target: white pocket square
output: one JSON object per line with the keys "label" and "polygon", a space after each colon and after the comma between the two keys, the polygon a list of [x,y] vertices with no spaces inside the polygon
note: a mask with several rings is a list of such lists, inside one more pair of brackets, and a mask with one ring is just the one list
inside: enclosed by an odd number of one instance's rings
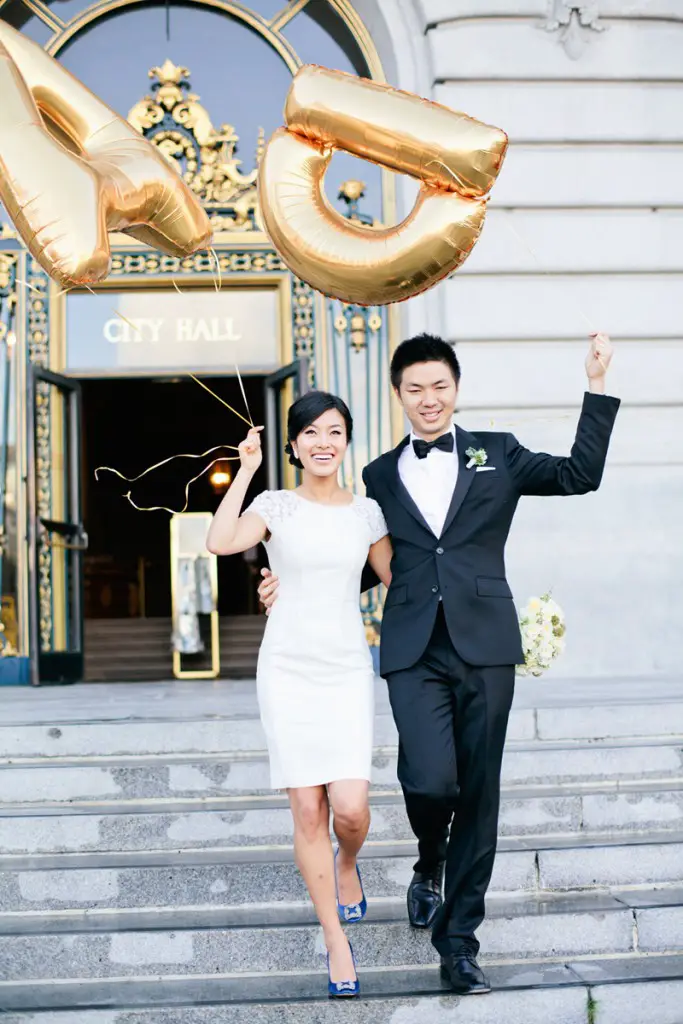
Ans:
{"label": "white pocket square", "polygon": [[492,466],[479,466],[475,468],[475,472],[481,472],[492,471],[496,470],[496,467]]}

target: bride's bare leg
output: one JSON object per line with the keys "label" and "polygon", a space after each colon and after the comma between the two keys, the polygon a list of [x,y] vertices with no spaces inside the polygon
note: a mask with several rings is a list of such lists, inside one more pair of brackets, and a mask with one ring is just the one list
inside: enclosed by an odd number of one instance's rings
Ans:
{"label": "bride's bare leg", "polygon": [[326,947],[330,955],[330,975],[333,982],[354,981],[356,976],[349,944],[339,920],[336,899],[334,868],[334,855],[329,832],[329,803],[325,787],[308,787],[287,790],[294,821],[294,846],[296,863],[303,877],[323,930]]}
{"label": "bride's bare leg", "polygon": [[362,892],[356,869],[356,858],[366,839],[370,823],[370,812],[368,796],[369,785],[367,781],[359,780],[335,781],[328,786],[329,800],[332,808],[334,831],[339,843],[339,855],[337,861],[337,873],[339,896],[339,902],[344,905],[359,903],[362,897]]}

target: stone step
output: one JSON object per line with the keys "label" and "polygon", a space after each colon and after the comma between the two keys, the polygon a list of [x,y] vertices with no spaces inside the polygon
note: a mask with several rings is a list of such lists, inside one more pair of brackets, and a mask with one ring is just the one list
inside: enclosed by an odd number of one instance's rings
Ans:
{"label": "stone step", "polygon": [[[79,934],[45,934],[0,936],[0,975],[15,982],[34,978],[62,980],[155,975],[172,971],[189,975],[209,975],[229,968],[235,974],[259,972],[266,967],[275,972],[313,971],[319,968],[325,952],[321,929],[317,924],[273,926],[145,931],[133,930]],[[551,958],[610,954],[683,952],[683,905],[634,911],[618,903],[603,906],[599,903],[587,910],[527,913],[521,905],[504,916],[485,920],[478,933],[483,945],[482,964],[502,959]],[[360,968],[390,968],[438,964],[438,955],[427,932],[411,930],[406,920],[368,923],[347,929]]]}
{"label": "stone step", "polygon": [[[86,618],[85,625],[85,636],[107,633],[116,633],[126,636],[136,633],[167,633],[172,629],[170,617],[156,616],[149,618]],[[266,621],[265,615],[221,615],[219,622],[220,633],[226,632],[243,633],[250,631],[259,632],[264,630]]]}
{"label": "stone step", "polygon": [[[123,639],[117,636],[105,636],[92,640],[85,648],[85,657],[92,659],[102,659],[108,656],[119,658],[148,654],[158,656],[173,652],[170,637],[153,637],[137,636]],[[222,635],[220,639],[221,654],[241,653],[258,654],[260,640],[258,636],[230,635]]]}
{"label": "stone step", "polygon": [[[59,725],[27,724],[0,727],[0,746],[5,758],[137,755],[154,751],[158,754],[170,753],[251,752],[264,750],[266,740],[258,717],[225,716],[210,718],[190,718],[183,721],[155,718],[150,715],[146,720],[73,722],[61,721]],[[642,737],[668,738],[682,746],[680,703],[643,706],[604,706],[569,708],[512,709],[508,734],[508,740],[575,741],[583,742],[610,739],[626,739],[637,747]],[[375,743],[381,747],[396,745],[397,739],[393,718],[387,713],[379,713],[375,721]]]}
{"label": "stone step", "polygon": [[[209,929],[298,927],[317,924],[311,901],[307,898],[297,901],[234,904],[159,906],[139,906],[127,908],[98,908],[0,912],[0,936],[27,935],[165,931],[204,931]],[[493,920],[554,915],[601,914],[629,909],[635,924],[636,914],[646,910],[665,909],[677,915],[683,904],[683,887],[679,885],[661,885],[601,888],[593,890],[512,894],[489,892],[486,898],[487,919]],[[398,923],[407,921],[405,891],[399,896],[368,896],[368,913],[363,924]]]}
{"label": "stone step", "polygon": [[[96,673],[97,677],[89,678],[89,682],[105,681],[111,683],[128,681],[140,676],[140,681],[150,681],[167,679],[173,675],[172,652],[168,647],[150,649],[150,645],[146,644],[142,650],[129,650],[124,653],[107,650],[88,651],[85,655],[85,673]],[[227,669],[239,669],[239,673],[231,677],[237,679],[243,679],[255,674],[258,661],[258,647],[246,647],[236,650],[231,647],[222,648],[220,654],[220,671]],[[209,657],[205,653],[201,657]]]}
{"label": "stone step", "polygon": [[[266,961],[276,971],[315,970],[322,952],[322,933],[308,904],[247,906],[240,915],[236,908],[223,907],[224,920],[199,929],[192,919],[194,908],[185,908],[183,927],[156,920],[152,928],[131,925],[136,914],[129,914],[125,924],[110,915],[110,932],[94,929],[36,933],[13,931],[0,934],[0,963],[13,980],[35,976],[57,978],[145,974],[182,965],[185,971],[195,974],[213,973],[229,965],[233,973],[260,971]],[[680,952],[683,942],[683,891],[672,887],[669,891],[654,890],[584,893],[538,899],[532,897],[489,901],[490,915],[480,929],[484,961],[604,954]],[[349,927],[359,964],[369,967],[434,964],[439,960],[427,933],[409,929],[404,901],[372,901],[368,918],[359,926]]]}
{"label": "stone step", "polygon": [[[102,684],[119,683],[123,684],[134,683],[151,683],[172,675],[172,661],[162,659],[149,661],[145,664],[115,663],[108,661],[91,661],[85,658],[84,676],[92,683]],[[221,658],[219,677],[221,681],[240,680],[254,671],[256,661],[248,656],[237,658]]]}
{"label": "stone step", "polygon": [[[98,853],[8,855],[0,856],[0,913],[72,909],[199,906],[238,905],[302,901],[307,894],[294,864],[291,845],[173,850],[144,850]],[[650,885],[680,885],[683,859],[683,832],[662,833],[562,835],[504,837],[500,840],[490,892],[540,894],[550,891]],[[367,842],[362,855],[364,881],[368,897],[404,898],[415,859],[414,841]]]}
{"label": "stone step", "polygon": [[[10,690],[3,697],[3,724],[50,725],[57,723],[143,720],[152,716],[169,720],[192,720],[202,717],[258,717],[255,681],[248,679],[222,684],[211,681],[179,681],[169,680],[133,688],[81,684],[75,687]],[[600,708],[600,726],[589,739],[603,734],[604,724],[611,722],[611,708],[625,708],[634,724],[642,721],[642,707],[673,705],[676,717],[680,719],[680,705],[683,700],[683,682],[673,679],[614,679],[554,680],[517,679],[514,706],[518,711],[533,711]],[[386,683],[377,678],[375,688],[377,713],[390,713]],[[629,730],[628,734],[642,733],[642,728]]]}
{"label": "stone step", "polygon": [[[392,999],[377,997],[340,1007],[326,1001],[248,1004],[248,1024],[328,1024],[337,1024],[341,1014],[347,1024],[454,1024],[456,1012],[458,1024],[553,1024],[621,1024],[641,1024],[650,1020],[650,1006],[657,1005],[657,1024],[681,1024],[680,1006],[683,1001],[683,980],[667,981],[649,977],[643,982],[622,979],[591,988],[579,982],[545,989],[521,988],[492,993],[484,1000],[418,994],[411,998],[399,997]],[[126,1007],[109,1010],[48,1011],[13,1014],[3,1017],[3,1024],[245,1024],[245,1007],[241,1003],[209,1006],[181,1006],[141,1009]],[[593,995],[601,1001],[592,1000],[600,1015],[597,1019],[596,1010],[587,1008]],[[637,973],[641,966],[637,962],[632,967]],[[599,970],[601,962],[593,961]]]}
{"label": "stone step", "polygon": [[[0,805],[50,804],[79,805],[92,801],[145,801],[152,798],[165,799],[226,797],[271,793],[267,757],[264,751],[222,753],[150,754],[109,756],[53,757],[47,765],[43,758],[12,757],[0,761]],[[593,784],[605,792],[663,786],[665,780],[675,789],[683,777],[683,741],[665,737],[634,746],[627,740],[593,742],[508,740],[503,765],[503,787],[527,786],[540,787],[555,787],[567,783]],[[376,748],[373,760],[373,786],[396,790],[396,747]],[[551,788],[547,795],[559,795],[561,791]]]}
{"label": "stone step", "polygon": [[[85,648],[85,657],[94,660],[100,660],[110,657],[117,659],[129,658],[141,656],[160,657],[173,653],[170,638],[156,638],[138,637],[126,639],[115,637],[109,637],[105,639],[94,641]],[[259,642],[256,638],[252,639],[247,637],[222,637],[220,644],[221,652],[227,654],[258,654]]]}
{"label": "stone step", "polygon": [[17,1014],[2,1024],[112,1024],[220,1024],[297,1024],[336,1024],[342,1018],[349,1024],[453,1024],[454,1020],[482,1024],[590,1024],[680,1024],[683,960],[680,955],[653,956],[631,955],[514,962],[490,966],[489,973],[494,991],[484,999],[463,999],[447,994],[434,967],[402,965],[394,969],[365,969],[361,975],[364,999],[340,1007],[321,998],[325,991],[325,971],[282,974],[271,970],[246,976],[221,972],[210,975],[189,977],[172,973],[152,978],[119,976],[110,978],[59,982],[38,980],[0,983],[0,1003],[8,1010],[84,1008],[77,1013]]}
{"label": "stone step", "polygon": [[[192,719],[184,721],[156,719],[151,716],[142,721],[74,723],[62,722],[57,726],[24,725],[20,728],[0,726],[0,749],[8,760],[18,757],[39,757],[110,756],[130,754],[203,752],[242,752],[264,750],[265,738],[261,724],[257,718],[225,717],[210,719]],[[396,743],[396,731],[391,715],[378,715],[376,722],[376,741],[380,746]],[[516,724],[518,732],[531,727],[525,712]]]}
{"label": "stone step", "polygon": [[106,669],[98,667],[93,668],[86,660],[84,664],[84,677],[87,681],[104,684],[114,682],[123,684],[129,683],[152,682],[171,674],[171,663],[152,664],[145,667],[130,671],[123,667],[117,666],[115,671],[110,672]]}
{"label": "stone step", "polygon": [[[86,624],[85,641],[85,674],[90,681],[103,682],[156,680],[172,676],[171,624],[169,619],[146,619],[124,620],[95,620]],[[255,676],[259,648],[265,625],[265,618],[260,616],[246,616],[233,619],[223,619],[220,624],[221,674],[222,678],[242,678]]]}
{"label": "stone step", "polygon": [[[205,801],[168,801],[152,800],[137,804],[130,813],[121,813],[123,806],[98,815],[96,804],[85,813],[62,814],[58,806],[47,816],[29,807],[24,813],[13,807],[7,815],[0,809],[0,849],[5,854],[29,854],[90,851],[177,850],[187,848],[287,845],[291,841],[292,823],[286,799],[269,797],[240,799],[226,797]],[[605,831],[624,832],[649,829],[683,831],[683,780],[678,780],[678,791],[670,791],[664,779],[659,789],[638,787],[632,792],[581,792],[578,786],[558,790],[554,796],[525,795],[507,790],[501,804],[499,834],[503,837],[560,834],[569,835]],[[413,836],[400,792],[372,793],[373,807],[370,840],[383,841],[411,840]]]}
{"label": "stone step", "polygon": [[[3,697],[3,723],[51,724],[55,721],[88,721],[101,719],[102,709],[114,713],[109,716],[120,721],[147,717],[153,707],[163,707],[166,718],[197,718],[199,714],[229,717],[238,705],[240,714],[253,717],[257,715],[256,687],[253,679],[222,685],[209,681],[179,681],[169,680],[123,692],[116,686],[106,687],[84,684],[68,688],[47,688],[10,691]],[[552,672],[540,679],[521,678],[516,681],[514,704],[516,710],[610,708],[628,708],[637,717],[639,708],[658,705],[680,705],[683,701],[683,680],[674,678],[598,678],[574,679],[554,678]],[[377,709],[388,713],[389,707],[386,682],[378,678],[376,682]]]}
{"label": "stone step", "polygon": [[[171,676],[173,672],[171,651],[147,651],[143,654],[134,651],[118,656],[111,652],[85,654],[85,674],[89,676],[89,682],[104,681],[108,682],[147,681],[159,680]],[[231,673],[230,678],[242,679],[256,672],[258,653],[256,649],[252,650],[246,649],[238,652],[222,651],[220,657],[220,668],[221,678],[226,672]]]}

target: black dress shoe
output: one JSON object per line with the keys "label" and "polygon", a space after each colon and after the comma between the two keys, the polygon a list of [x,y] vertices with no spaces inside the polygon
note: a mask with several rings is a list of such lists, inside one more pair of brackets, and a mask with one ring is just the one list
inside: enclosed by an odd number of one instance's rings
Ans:
{"label": "black dress shoe", "polygon": [[491,991],[490,983],[479,966],[474,955],[465,951],[461,951],[441,958],[441,976],[443,980],[448,982],[453,991],[462,995],[486,994]]}
{"label": "black dress shoe", "polygon": [[426,929],[431,926],[438,911],[442,904],[442,893],[443,863],[434,872],[424,873],[419,872],[415,873],[408,889],[407,898],[408,911],[410,923],[415,928]]}

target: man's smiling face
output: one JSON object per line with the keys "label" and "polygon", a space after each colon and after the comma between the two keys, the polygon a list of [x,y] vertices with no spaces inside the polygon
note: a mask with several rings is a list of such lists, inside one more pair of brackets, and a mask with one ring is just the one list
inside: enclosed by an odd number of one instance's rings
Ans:
{"label": "man's smiling face", "polygon": [[447,363],[440,361],[428,361],[407,366],[403,371],[400,386],[395,390],[416,435],[426,440],[434,439],[450,429],[455,409],[458,391],[457,385],[451,369]]}

